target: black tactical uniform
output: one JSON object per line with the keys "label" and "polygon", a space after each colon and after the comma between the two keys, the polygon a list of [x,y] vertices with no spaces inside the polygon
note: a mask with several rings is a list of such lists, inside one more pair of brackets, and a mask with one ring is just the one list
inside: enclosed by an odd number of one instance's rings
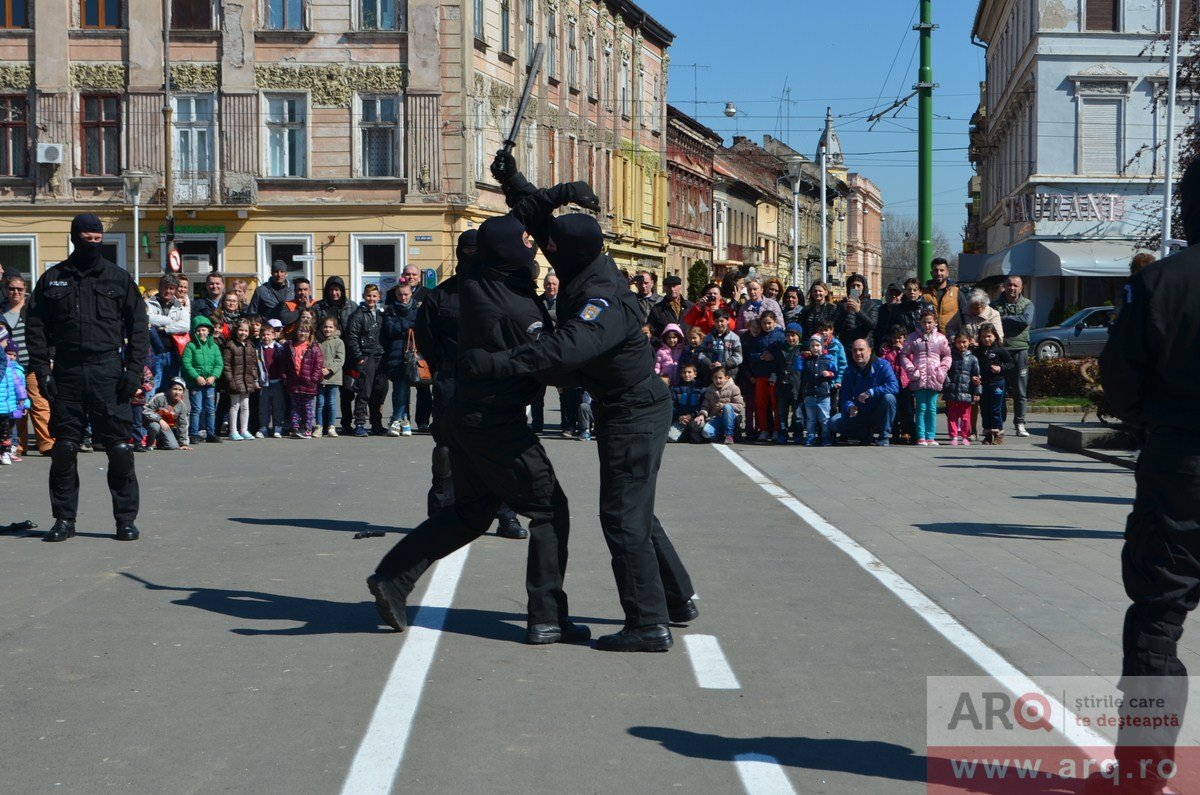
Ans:
{"label": "black tactical uniform", "polygon": [[146,305],[130,275],[102,258],[99,244],[83,241],[82,232],[102,232],[100,220],[87,213],[74,218],[70,232],[75,250],[68,259],[48,269],[38,282],[32,296],[27,319],[27,338],[31,367],[51,405],[51,432],[55,439],[49,476],[52,511],[57,521],[44,540],[61,541],[75,535],[79,483],[76,460],[86,427],[91,424],[93,437],[103,445],[109,458],[107,475],[119,540],[135,540],[139,535],[134,523],[139,509],[139,492],[134,466],[130,401],[141,384],[149,342]]}
{"label": "black tactical uniform", "polygon": [[657,477],[672,417],[670,390],[654,372],[653,352],[642,330],[642,313],[637,301],[612,261],[602,253],[603,235],[592,216],[575,214],[552,218],[552,209],[574,200],[591,205],[596,199],[585,182],[562,185],[546,190],[535,190],[518,174],[504,181],[514,215],[524,221],[546,254],[560,280],[556,331],[515,349],[489,353],[473,351],[460,357],[465,376],[491,378],[532,375],[550,379],[570,375],[592,396],[600,461],[600,517],[625,615],[625,630],[599,640],[600,649],[665,652],[673,642],[666,621],[686,621],[697,617],[690,578],[654,512]]}
{"label": "black tactical uniform", "polygon": [[[433,411],[431,430],[435,445],[432,455],[432,481],[427,500],[427,515],[431,516],[454,503],[453,480],[451,476],[450,457],[452,410],[458,342],[459,302],[459,278],[456,273],[427,294],[419,309],[414,329],[414,337],[418,349],[430,367],[433,377],[432,391]],[[476,251],[477,231],[472,229],[461,234],[456,250],[458,269],[477,267],[478,259]],[[499,527],[498,534],[508,538],[525,538],[529,534],[521,526],[514,511],[504,503],[498,510]]]}
{"label": "black tactical uniform", "polygon": [[[525,406],[540,384],[528,376],[483,380],[455,384],[449,452],[454,492],[454,506],[436,514],[407,535],[386,555],[368,581],[383,620],[398,630],[404,628],[404,603],[419,577],[430,565],[484,534],[502,501],[530,519],[530,543],[527,572],[529,643],[585,640],[591,635],[587,628],[570,624],[563,585],[569,530],[569,506],[544,449],[524,421]],[[532,270],[534,252],[520,241],[525,228],[511,215],[485,221],[478,234],[483,265],[460,273],[458,283],[461,311],[457,333],[460,345],[495,351],[521,344],[540,333],[546,320],[535,300]]]}
{"label": "black tactical uniform", "polygon": [[[1105,400],[1120,417],[1138,429],[1144,440],[1137,465],[1135,503],[1127,521],[1122,558],[1122,579],[1132,604],[1124,617],[1122,677],[1158,677],[1152,680],[1123,680],[1121,687],[1127,694],[1169,698],[1181,714],[1187,691],[1187,671],[1176,652],[1186,615],[1197,607],[1200,596],[1200,379],[1196,379],[1195,364],[1200,361],[1200,161],[1188,168],[1180,187],[1185,233],[1191,248],[1145,267],[1130,280],[1129,299],[1116,321],[1100,361]],[[1158,758],[1171,758],[1178,728],[1149,739],[1124,729],[1118,734],[1117,759],[1133,770],[1150,746]],[[1143,746],[1126,760],[1123,748]],[[1147,686],[1158,692],[1142,693]]]}

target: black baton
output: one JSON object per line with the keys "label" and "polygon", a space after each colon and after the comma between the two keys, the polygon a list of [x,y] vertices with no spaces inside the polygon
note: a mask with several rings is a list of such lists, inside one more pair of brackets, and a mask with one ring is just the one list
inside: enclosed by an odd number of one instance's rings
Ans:
{"label": "black baton", "polygon": [[510,133],[503,143],[502,151],[510,151],[515,147],[520,129],[535,82],[539,73],[544,51],[544,44],[538,43],[535,49],[526,82],[517,108],[516,113]]}

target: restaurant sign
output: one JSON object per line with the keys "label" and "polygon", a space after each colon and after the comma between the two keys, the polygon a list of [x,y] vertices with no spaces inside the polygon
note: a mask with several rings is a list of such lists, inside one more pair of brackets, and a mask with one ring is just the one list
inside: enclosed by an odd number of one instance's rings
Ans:
{"label": "restaurant sign", "polygon": [[1123,220],[1126,209],[1126,201],[1124,196],[1112,194],[1067,194],[1036,193],[1006,198],[1007,225],[1022,223],[1046,221],[1053,222],[1114,222]]}

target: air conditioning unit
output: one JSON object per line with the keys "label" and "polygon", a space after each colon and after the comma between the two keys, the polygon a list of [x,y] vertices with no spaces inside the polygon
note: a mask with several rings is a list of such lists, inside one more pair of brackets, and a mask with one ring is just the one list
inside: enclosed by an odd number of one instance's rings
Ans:
{"label": "air conditioning unit", "polygon": [[39,143],[37,146],[37,162],[40,164],[51,164],[58,165],[64,163],[65,153],[65,145],[56,143]]}

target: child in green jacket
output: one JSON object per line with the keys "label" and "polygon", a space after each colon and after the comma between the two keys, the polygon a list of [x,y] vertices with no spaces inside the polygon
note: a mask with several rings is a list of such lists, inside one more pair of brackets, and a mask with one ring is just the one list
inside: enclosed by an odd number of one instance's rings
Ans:
{"label": "child in green jacket", "polygon": [[216,403],[216,382],[223,370],[223,353],[213,337],[214,332],[212,322],[206,317],[197,315],[192,324],[192,339],[183,350],[181,368],[189,387],[191,415],[189,432],[192,440],[198,440],[202,418],[204,423],[206,442],[218,444],[221,440],[216,431],[215,407]]}

